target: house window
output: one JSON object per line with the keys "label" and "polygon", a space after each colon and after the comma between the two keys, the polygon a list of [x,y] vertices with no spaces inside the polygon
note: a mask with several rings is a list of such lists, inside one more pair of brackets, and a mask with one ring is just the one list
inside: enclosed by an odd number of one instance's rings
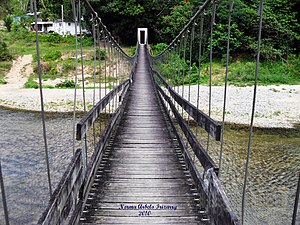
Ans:
{"label": "house window", "polygon": [[68,26],[71,26],[71,23],[68,23]]}
{"label": "house window", "polygon": [[62,25],[62,23],[59,23],[60,28]]}

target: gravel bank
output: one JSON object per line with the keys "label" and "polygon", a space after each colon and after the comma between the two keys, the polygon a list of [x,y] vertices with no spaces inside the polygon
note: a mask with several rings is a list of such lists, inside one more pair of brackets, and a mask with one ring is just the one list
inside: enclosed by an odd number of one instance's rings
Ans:
{"label": "gravel bank", "polygon": [[[260,127],[277,127],[290,128],[300,125],[300,85],[282,85],[278,86],[258,86],[257,102],[255,112],[255,126]],[[226,122],[241,124],[249,124],[251,114],[253,93],[253,87],[237,87],[229,86],[228,91],[226,114]],[[30,89],[14,88],[7,85],[0,85],[0,106],[25,110],[40,111],[40,105],[39,90],[35,89]],[[69,112],[73,110],[74,90],[68,89],[43,89],[45,110],[51,112]],[[222,114],[224,87],[216,86],[212,88],[212,116],[215,120],[222,121]],[[200,86],[200,109],[208,114],[208,98],[209,88],[206,86]],[[91,106],[93,101],[93,89],[88,89],[85,91],[87,104]],[[197,102],[197,86],[191,86],[191,101],[195,106]],[[78,111],[83,109],[82,90],[78,90],[77,107]],[[184,95],[187,99],[188,90],[188,86],[184,86]],[[99,92],[96,92],[96,100],[99,101]],[[104,96],[105,91],[101,90],[101,95]],[[182,93],[182,88],[180,88],[178,93]]]}

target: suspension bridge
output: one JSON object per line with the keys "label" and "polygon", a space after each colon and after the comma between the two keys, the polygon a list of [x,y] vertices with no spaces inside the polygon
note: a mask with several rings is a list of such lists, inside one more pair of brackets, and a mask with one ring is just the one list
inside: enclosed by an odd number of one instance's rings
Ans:
{"label": "suspension bridge", "polygon": [[[82,148],[76,150],[74,143],[73,157],[56,189],[52,192],[49,166],[48,175],[50,203],[37,224],[197,224],[236,225],[244,223],[245,195],[251,146],[256,93],[254,89],[252,117],[250,127],[248,154],[246,165],[241,220],[233,211],[220,181],[222,170],[222,151],[224,136],[227,79],[225,83],[224,94],[223,121],[218,123],[211,116],[211,92],[209,109],[207,114],[199,109],[201,58],[205,44],[210,47],[209,59],[212,64],[212,42],[215,23],[217,1],[205,1],[178,35],[163,52],[156,56],[152,56],[149,51],[147,29],[138,29],[138,41],[136,53],[133,57],[127,55],[109,32],[88,1],[84,1],[91,14],[94,44],[94,78],[105,79],[105,93],[102,97],[101,87],[94,86],[94,104],[89,112],[84,106],[85,114],[79,122],[75,124],[76,112],[76,97],[79,91],[76,87],[81,75],[83,88],[82,94],[84,99],[84,61],[82,55],[81,40],[76,39],[76,67],[74,101],[74,141],[80,141]],[[196,58],[199,67],[197,105],[191,103],[191,72],[193,59]],[[221,146],[219,163],[214,162],[209,154],[211,141],[218,142]],[[259,71],[258,65],[259,59],[263,1],[260,1],[258,21],[259,25],[256,82]],[[81,1],[72,1],[75,21],[81,30]],[[226,79],[228,75],[228,60],[230,51],[230,26],[233,1],[230,1],[229,10]],[[296,193],[295,206],[292,224],[296,224],[298,198]],[[105,53],[104,62],[100,62],[100,57],[98,49],[104,49]],[[113,89],[107,93],[108,79],[113,80]],[[201,143],[198,136],[206,134],[206,143]],[[47,138],[44,130],[45,149],[47,162]],[[182,60],[191,63],[186,70],[182,64]],[[167,65],[171,68],[167,74],[162,68]],[[210,63],[210,81],[213,72]],[[41,104],[43,104],[41,88]]]}

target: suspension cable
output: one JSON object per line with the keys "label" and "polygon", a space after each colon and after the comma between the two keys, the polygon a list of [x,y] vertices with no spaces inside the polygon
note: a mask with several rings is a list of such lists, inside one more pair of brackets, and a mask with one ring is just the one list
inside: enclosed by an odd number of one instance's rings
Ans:
{"label": "suspension cable", "polygon": [[75,153],[75,143],[76,137],[75,139],[76,129],[76,108],[77,94],[78,76],[78,56],[79,52],[78,47],[78,38],[77,34],[78,30],[77,31],[78,23],[78,15],[76,9],[76,5],[75,1],[72,1],[72,8],[74,17],[75,25],[75,35],[76,53],[76,59],[75,57],[76,63],[75,68],[74,87],[74,99],[73,106],[74,104],[73,111],[73,156]]}
{"label": "suspension cable", "polygon": [[234,0],[233,0],[229,2],[229,9],[228,28],[227,42],[226,59],[226,68],[225,77],[224,92],[223,109],[222,122],[221,141],[220,151],[219,162],[219,174],[218,172],[219,179],[221,178],[222,166],[222,158],[224,142],[225,121],[226,107],[227,96],[228,78],[229,57],[230,49],[230,43],[231,25],[231,17],[233,9]]}
{"label": "suspension cable", "polygon": [[[96,19],[94,19],[93,13],[92,15],[92,20],[91,18],[92,24],[92,28],[94,44],[93,47],[94,52],[93,59],[94,66],[93,73],[93,106],[95,105],[96,99],[96,72],[97,54],[97,44],[96,31],[96,27],[95,22],[96,24]],[[96,142],[95,124],[94,122],[93,124],[93,146],[95,146]]]}
{"label": "suspension cable", "polygon": [[249,162],[250,160],[251,148],[253,132],[253,128],[255,111],[256,100],[257,90],[257,85],[259,74],[259,67],[261,48],[261,38],[262,28],[263,12],[263,8],[264,0],[260,0],[259,11],[259,24],[258,43],[257,52],[256,67],[253,98],[252,107],[251,121],[250,125],[249,138],[247,152],[247,156],[245,168],[244,181],[242,199],[242,225],[244,224],[245,210],[245,203],[246,191],[248,175]]}
{"label": "suspension cable", "polygon": [[[189,65],[189,76],[188,80],[189,78],[188,95],[188,101],[191,102],[191,81],[192,65],[193,67],[192,62],[193,49],[194,37],[195,27],[195,23],[193,23],[192,30],[190,38],[190,47],[189,51],[190,49]],[[190,126],[190,116],[188,113],[188,126]]]}
{"label": "suspension cable", "polygon": [[[199,111],[200,99],[200,83],[201,73],[202,63],[201,65],[202,49],[203,34],[204,20],[204,11],[201,15],[200,24],[200,32],[198,52],[199,56],[198,57],[198,70],[197,87],[197,106],[196,106]],[[198,135],[198,131],[199,127],[198,123],[196,123],[196,138]],[[195,162],[195,158],[196,154],[194,152],[194,159],[193,159]]]}
{"label": "suspension cable", "polygon": [[295,199],[294,208],[293,212],[292,225],[296,225],[297,213],[299,200],[300,190],[300,172],[298,178],[298,183],[296,191]]}
{"label": "suspension cable", "polygon": [[[183,49],[184,47],[183,56],[183,63],[184,63],[182,71],[182,98],[184,98],[184,94],[185,90],[184,91],[185,75],[185,70],[184,66],[186,61],[186,51],[188,36],[189,31],[188,29],[183,37],[184,39],[184,45]],[[182,106],[182,117],[184,117],[184,109]]]}
{"label": "suspension cable", "polygon": [[9,225],[9,216],[7,204],[5,191],[5,187],[3,178],[2,171],[1,158],[0,160],[0,187],[2,198],[3,208],[5,219],[6,225]]}
{"label": "suspension cable", "polygon": [[[83,40],[82,36],[81,19],[81,2],[82,1],[78,0],[78,14],[79,22],[80,40],[80,49],[81,67],[81,72],[82,86],[83,104],[84,113],[86,113],[86,106],[85,87],[85,82],[84,69],[83,50]],[[88,154],[87,137],[87,133],[86,135],[85,133],[84,138],[82,141],[82,148],[83,160],[85,163],[84,167],[86,168],[87,167],[88,159]]]}
{"label": "suspension cable", "polygon": [[37,9],[36,0],[34,2],[35,26],[36,40],[36,48],[38,64],[38,70],[39,86],[40,96],[41,108],[41,112],[43,131],[43,135],[45,150],[45,155],[47,170],[48,182],[50,198],[51,198],[52,194],[51,176],[50,171],[49,161],[48,150],[47,138],[45,120],[44,104],[43,95],[42,85],[41,68],[41,63],[40,59],[39,42],[38,31],[37,18]]}
{"label": "suspension cable", "polygon": [[[211,22],[210,39],[210,62],[209,79],[209,110],[208,114],[210,118],[211,114],[212,98],[212,70],[213,50],[212,44],[213,38],[213,33],[214,29],[213,29],[215,25],[216,9],[216,2],[215,0],[213,1],[212,12]],[[210,135],[208,132],[207,139],[207,153],[209,149],[210,139]]]}

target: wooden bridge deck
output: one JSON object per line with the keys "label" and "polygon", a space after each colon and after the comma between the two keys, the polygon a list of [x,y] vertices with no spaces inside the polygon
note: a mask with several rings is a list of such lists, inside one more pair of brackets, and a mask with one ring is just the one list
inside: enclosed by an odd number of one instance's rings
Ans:
{"label": "wooden bridge deck", "polygon": [[80,219],[81,224],[202,224],[199,215],[199,209],[198,205],[199,197],[192,185],[189,173],[186,169],[184,161],[180,154],[180,150],[168,127],[168,123],[157,98],[149,69],[145,46],[141,46],[139,52],[138,65],[123,117],[105,152],[104,156],[99,168],[82,215]]}

